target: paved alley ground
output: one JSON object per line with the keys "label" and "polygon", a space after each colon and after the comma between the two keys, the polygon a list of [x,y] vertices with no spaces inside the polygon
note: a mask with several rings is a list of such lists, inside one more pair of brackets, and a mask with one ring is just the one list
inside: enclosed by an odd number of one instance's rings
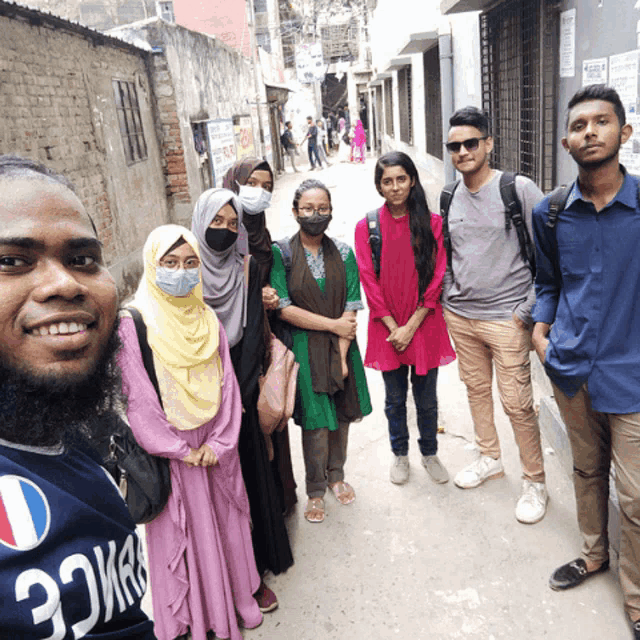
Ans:
{"label": "paved alley ground", "polygon": [[[356,502],[343,507],[329,493],[326,497],[327,516],[323,524],[310,524],[304,520],[304,477],[299,428],[292,424],[290,430],[299,504],[287,520],[296,564],[283,575],[266,577],[281,603],[277,610],[266,615],[260,628],[244,631],[246,640],[459,640],[627,640],[632,637],[623,611],[616,570],[596,577],[572,592],[554,593],[546,584],[553,568],[577,556],[580,546],[571,481],[547,445],[544,451],[550,502],[546,519],[530,527],[515,521],[514,510],[521,484],[519,461],[509,423],[497,402],[496,410],[506,476],[473,490],[463,491],[452,484],[434,485],[421,466],[412,401],[409,405],[411,436],[411,477],[408,484],[396,487],[388,479],[392,459],[383,409],[384,391],[380,372],[367,371],[374,413],[351,427],[346,477],[358,493]],[[273,203],[268,212],[268,225],[275,240],[298,230],[291,213],[292,193],[303,178],[312,177],[323,181],[333,193],[334,217],[328,233],[353,245],[354,226],[366,211],[382,203],[373,184],[373,159],[362,165],[336,164],[322,171],[283,174],[277,181]],[[439,369],[440,422],[446,432],[439,436],[440,456],[452,476],[473,458],[473,431],[465,393],[455,363]],[[362,352],[366,345],[367,311],[359,313],[358,339]],[[429,193],[432,208],[436,194]]]}

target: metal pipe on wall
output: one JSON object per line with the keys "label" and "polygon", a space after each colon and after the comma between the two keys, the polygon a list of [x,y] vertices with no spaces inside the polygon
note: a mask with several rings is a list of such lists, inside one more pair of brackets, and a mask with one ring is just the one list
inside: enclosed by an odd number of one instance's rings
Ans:
{"label": "metal pipe on wall", "polygon": [[[446,137],[449,127],[449,119],[454,111],[453,65],[452,40],[451,34],[448,33],[439,35],[438,39],[440,66],[441,90],[441,106],[443,129],[443,137]],[[446,153],[444,156],[444,174],[445,184],[451,182],[455,179],[455,172],[450,158]]]}

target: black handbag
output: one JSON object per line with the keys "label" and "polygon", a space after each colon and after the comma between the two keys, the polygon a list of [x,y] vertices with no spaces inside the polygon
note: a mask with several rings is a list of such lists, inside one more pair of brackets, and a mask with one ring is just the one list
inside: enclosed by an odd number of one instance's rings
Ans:
{"label": "black handbag", "polygon": [[[113,426],[109,440],[108,455],[103,464],[116,480],[125,499],[131,515],[136,524],[150,523],[165,508],[171,492],[171,483],[169,459],[149,454],[138,444],[131,429],[119,416],[113,415]],[[134,321],[145,368],[162,404],[158,383],[153,362],[153,356],[147,340],[147,333],[143,318],[137,309],[127,308]]]}

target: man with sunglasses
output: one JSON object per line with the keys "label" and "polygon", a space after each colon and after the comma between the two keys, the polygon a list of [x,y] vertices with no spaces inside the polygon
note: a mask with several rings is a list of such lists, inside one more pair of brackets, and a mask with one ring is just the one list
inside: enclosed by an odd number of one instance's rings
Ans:
{"label": "man with sunglasses", "polygon": [[[448,212],[448,234],[450,241],[450,258],[443,285],[443,303],[445,318],[456,348],[460,377],[466,385],[478,450],[475,460],[455,476],[454,483],[463,490],[477,487],[487,480],[504,476],[499,439],[494,420],[492,377],[495,369],[501,403],[512,424],[523,471],[522,493],[517,503],[515,514],[520,523],[534,524],[544,517],[548,500],[538,422],[533,405],[530,364],[532,309],[535,297],[530,266],[522,257],[517,233],[506,212],[500,189],[501,171],[492,169],[489,160],[493,145],[487,116],[475,107],[466,107],[455,112],[450,119],[447,147],[454,166],[463,177],[453,192]],[[532,209],[544,196],[533,182],[523,176],[515,176],[515,189],[530,237]]]}

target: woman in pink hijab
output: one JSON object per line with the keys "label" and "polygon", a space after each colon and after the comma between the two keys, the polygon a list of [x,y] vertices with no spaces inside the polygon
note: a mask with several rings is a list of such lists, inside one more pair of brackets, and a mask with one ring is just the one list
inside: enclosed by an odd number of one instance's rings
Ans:
{"label": "woman in pink hijab", "polygon": [[358,161],[364,164],[366,155],[366,134],[363,126],[361,120],[358,120],[356,124],[353,138],[351,144],[351,156],[350,161],[353,162]]}

